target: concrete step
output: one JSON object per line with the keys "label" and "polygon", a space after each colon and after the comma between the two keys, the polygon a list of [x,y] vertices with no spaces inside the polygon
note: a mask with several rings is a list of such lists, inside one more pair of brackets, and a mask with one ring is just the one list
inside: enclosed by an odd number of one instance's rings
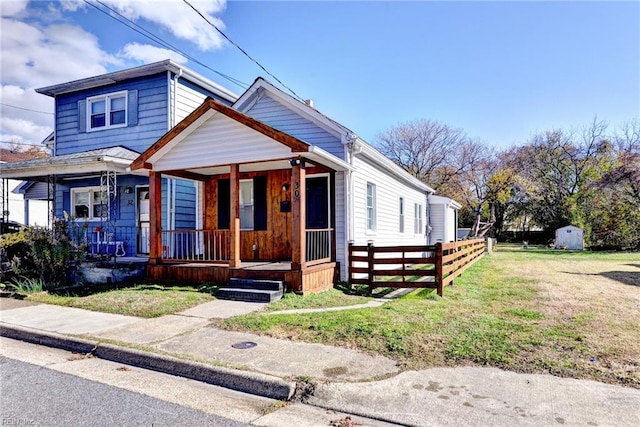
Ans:
{"label": "concrete step", "polygon": [[284,284],[282,281],[274,280],[257,279],[245,278],[230,278],[228,281],[228,288],[245,289],[270,290],[273,291],[282,291],[284,288]]}
{"label": "concrete step", "polygon": [[265,303],[276,301],[281,299],[283,295],[283,290],[264,290],[256,289],[234,288],[220,288],[216,293],[216,298],[225,300],[229,300],[251,302],[267,302]]}

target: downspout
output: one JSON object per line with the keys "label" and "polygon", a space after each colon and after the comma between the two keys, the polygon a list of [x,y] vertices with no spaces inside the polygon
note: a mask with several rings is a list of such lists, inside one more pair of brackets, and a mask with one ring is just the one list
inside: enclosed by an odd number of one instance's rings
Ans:
{"label": "downspout", "polygon": [[433,194],[434,193],[427,193],[426,212],[427,221],[426,232],[426,242],[427,246],[432,244],[431,239],[432,226],[431,225],[431,217],[430,215],[431,211],[430,207],[429,196]]}

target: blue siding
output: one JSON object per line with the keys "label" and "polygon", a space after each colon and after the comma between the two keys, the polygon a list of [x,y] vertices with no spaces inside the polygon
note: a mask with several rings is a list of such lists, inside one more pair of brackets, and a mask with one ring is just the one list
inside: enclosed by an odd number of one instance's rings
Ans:
{"label": "blue siding", "polygon": [[195,185],[192,181],[176,180],[175,214],[175,229],[196,229],[196,190]]}
{"label": "blue siding", "polygon": [[262,97],[245,113],[267,124],[276,129],[294,136],[299,139],[308,143],[319,147],[344,160],[344,148],[339,138],[331,134],[268,96],[263,94]]}
{"label": "blue siding", "polygon": [[[177,179],[172,179],[175,190],[175,198],[172,203],[175,221],[175,227],[172,229],[195,229],[196,225],[196,200],[197,194],[195,185],[192,181]],[[163,228],[167,230],[171,230],[168,200],[168,188],[167,179],[162,179],[162,198],[163,214],[162,218]]]}
{"label": "blue siding", "polygon": [[[165,72],[156,75],[139,78],[115,84],[59,96],[56,99],[56,154],[61,155],[121,145],[137,152],[143,152],[168,130],[168,107],[167,76]],[[137,124],[120,128],[81,133],[78,109],[78,103],[89,97],[107,94],[125,90],[129,91],[138,90]]]}

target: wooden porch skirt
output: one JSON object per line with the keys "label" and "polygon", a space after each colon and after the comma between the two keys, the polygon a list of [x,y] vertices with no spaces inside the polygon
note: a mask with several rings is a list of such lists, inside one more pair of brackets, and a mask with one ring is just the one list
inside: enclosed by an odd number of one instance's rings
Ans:
{"label": "wooden porch skirt", "polygon": [[147,278],[152,281],[169,282],[194,283],[209,282],[223,285],[231,278],[252,278],[257,279],[280,280],[285,281],[286,291],[304,295],[322,292],[332,288],[339,274],[339,267],[337,262],[330,262],[317,265],[309,266],[301,270],[282,269],[278,270],[269,269],[261,270],[253,268],[231,268],[226,265],[218,265],[191,263],[179,264],[174,263],[147,265]]}

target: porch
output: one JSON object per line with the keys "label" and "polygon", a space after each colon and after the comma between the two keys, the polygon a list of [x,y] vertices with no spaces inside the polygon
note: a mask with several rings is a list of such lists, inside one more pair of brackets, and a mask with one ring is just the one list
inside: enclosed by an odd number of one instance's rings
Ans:
{"label": "porch", "polygon": [[[172,174],[184,176],[185,172],[175,171],[164,173],[150,172],[150,259],[147,276],[153,280],[169,280],[226,284],[231,278],[244,278],[283,281],[287,290],[303,294],[323,291],[333,286],[336,269],[336,238],[333,226],[335,219],[334,172],[325,167],[295,159],[290,161],[270,163],[276,168],[288,164],[290,169],[253,170],[257,166],[250,164],[237,164],[215,168],[219,172],[230,172],[210,175],[189,172],[190,178],[199,182],[201,189],[199,215],[193,222],[204,227],[197,229],[165,229],[168,213],[163,211],[161,179]],[[260,169],[267,169],[263,162]],[[307,176],[306,170],[314,170]]]}
{"label": "porch", "polygon": [[[179,125],[160,139],[132,163],[131,171],[149,175],[150,226],[149,230],[150,244],[148,274],[154,280],[210,281],[222,284],[235,277],[284,280],[287,289],[302,294],[321,291],[332,288],[336,271],[336,211],[337,173],[351,169],[350,165],[334,155],[209,98]],[[162,186],[162,177],[172,177],[191,180],[197,183],[198,193],[195,210],[194,227],[179,227],[177,219],[181,212],[163,212],[163,198],[171,197]]]}

